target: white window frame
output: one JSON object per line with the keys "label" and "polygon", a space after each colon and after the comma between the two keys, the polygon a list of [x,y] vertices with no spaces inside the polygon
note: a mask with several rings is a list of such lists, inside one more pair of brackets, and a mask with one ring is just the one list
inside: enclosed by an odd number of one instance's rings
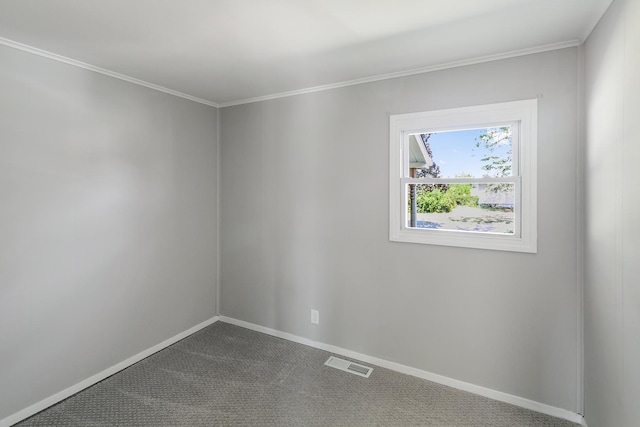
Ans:
{"label": "white window frame", "polygon": [[[537,253],[537,99],[517,101],[433,111],[394,115],[390,115],[390,190],[389,233],[390,241],[533,253]],[[512,140],[513,177],[508,179],[494,178],[492,182],[515,182],[515,230],[513,235],[451,230],[421,229],[407,227],[407,198],[406,185],[411,183],[422,184],[427,183],[488,182],[488,179],[411,178],[407,175],[408,149],[408,135],[419,133],[430,133],[492,127],[512,123],[514,130]]]}

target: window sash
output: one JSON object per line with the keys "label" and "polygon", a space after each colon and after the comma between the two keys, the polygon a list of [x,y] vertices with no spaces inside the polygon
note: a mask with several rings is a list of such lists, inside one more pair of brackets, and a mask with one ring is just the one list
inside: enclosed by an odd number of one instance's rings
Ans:
{"label": "window sash", "polygon": [[[524,100],[448,109],[390,115],[389,188],[389,237],[391,241],[398,242],[532,253],[537,253],[537,99]],[[513,183],[516,190],[514,207],[517,211],[518,235],[509,235],[467,231],[421,229],[407,227],[407,184],[501,183]],[[410,178],[406,148],[409,134],[441,132],[489,127],[498,127],[504,124],[512,124],[512,175],[504,178],[479,177],[469,178]]]}
{"label": "window sash", "polygon": [[491,183],[512,183],[516,184],[521,182],[521,177],[517,176],[511,176],[509,177],[503,177],[463,178],[408,178],[406,177],[400,178],[401,185],[412,184],[446,184]]}
{"label": "window sash", "polygon": [[401,148],[402,168],[402,177],[408,177],[410,168],[409,163],[409,136],[432,133],[442,133],[459,131],[464,130],[490,128],[498,128],[504,126],[508,126],[512,129],[511,146],[512,153],[511,172],[511,177],[516,176],[521,176],[520,165],[520,146],[521,120],[514,120],[512,121],[503,121],[491,123],[480,123],[474,126],[464,126],[454,127],[456,126],[426,128],[418,130],[402,131],[402,144]]}
{"label": "window sash", "polygon": [[[490,235],[496,235],[508,239],[520,239],[522,236],[522,188],[520,177],[510,177],[508,178],[478,179],[432,179],[401,178],[400,192],[401,198],[401,203],[398,207],[401,211],[400,215],[401,221],[400,228],[404,231],[427,233],[458,233],[462,235],[473,235],[477,236]],[[407,207],[409,200],[407,188],[409,184],[454,184],[458,183],[462,184],[477,183],[508,183],[514,185],[514,234],[512,234],[471,231],[459,230],[439,230],[415,228],[407,225],[409,221],[409,214]]]}

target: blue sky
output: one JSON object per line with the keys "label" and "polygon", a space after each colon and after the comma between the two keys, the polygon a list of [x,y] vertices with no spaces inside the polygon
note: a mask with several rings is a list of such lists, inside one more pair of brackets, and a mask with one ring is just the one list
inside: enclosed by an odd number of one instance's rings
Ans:
{"label": "blue sky", "polygon": [[[441,178],[454,178],[458,175],[465,174],[470,174],[476,177],[482,177],[486,172],[481,169],[483,163],[479,160],[488,152],[481,147],[475,148],[476,138],[485,133],[487,129],[482,129],[454,131],[435,133],[431,135],[429,142],[433,155],[434,162],[441,168]],[[494,153],[500,156],[508,152],[509,146],[505,144],[497,148]]]}

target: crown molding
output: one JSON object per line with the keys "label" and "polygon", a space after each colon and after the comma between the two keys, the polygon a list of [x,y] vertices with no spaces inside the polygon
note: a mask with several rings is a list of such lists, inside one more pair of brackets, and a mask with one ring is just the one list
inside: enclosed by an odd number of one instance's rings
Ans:
{"label": "crown molding", "polygon": [[209,106],[220,108],[271,100],[306,94],[374,82],[426,73],[477,64],[561,49],[580,46],[583,42],[579,40],[573,40],[479,57],[413,69],[323,85],[262,96],[226,102],[218,103],[193,96],[142,80],[60,55],[4,38],[0,37],[0,44],[57,61],[132,83]]}
{"label": "crown molding", "polygon": [[307,88],[235,101],[223,102],[218,104],[220,108],[271,100],[351,86],[414,75],[454,68],[477,64],[533,54],[573,47],[580,46],[583,42],[579,40],[571,40],[569,41],[551,44],[507,52],[440,64],[408,70],[341,82]]}
{"label": "crown molding", "polygon": [[8,39],[0,37],[0,45],[6,46],[20,50],[56,61],[64,63],[118,79],[141,86],[206,105],[219,108],[219,104],[158,85],[113,71],[76,60],[60,55],[40,49]]}

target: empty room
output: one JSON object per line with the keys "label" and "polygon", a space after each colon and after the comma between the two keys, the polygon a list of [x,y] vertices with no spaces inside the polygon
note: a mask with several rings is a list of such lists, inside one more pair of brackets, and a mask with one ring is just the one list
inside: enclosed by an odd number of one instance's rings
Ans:
{"label": "empty room", "polygon": [[0,5],[0,427],[69,426],[544,426],[635,427],[640,423],[640,200],[638,196],[640,147],[640,0],[112,0],[1,0]]}

